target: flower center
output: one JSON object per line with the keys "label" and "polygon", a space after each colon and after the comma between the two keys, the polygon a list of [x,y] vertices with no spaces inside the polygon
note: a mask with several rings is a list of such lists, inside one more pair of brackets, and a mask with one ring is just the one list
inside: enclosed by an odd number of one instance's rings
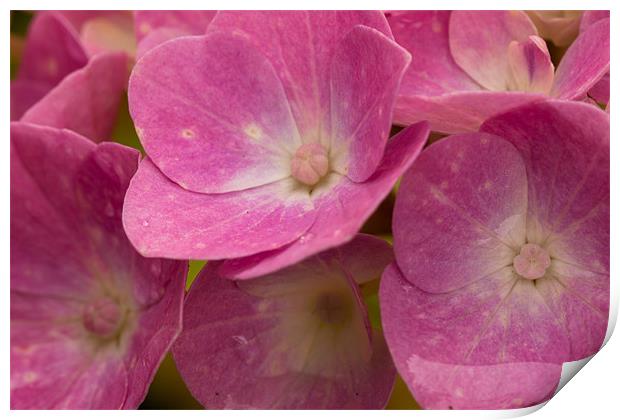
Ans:
{"label": "flower center", "polygon": [[316,301],[314,310],[314,314],[319,318],[322,323],[328,324],[334,326],[340,326],[345,324],[352,316],[352,307],[346,296],[335,293],[326,293],[320,295]]}
{"label": "flower center", "polygon": [[83,313],[83,325],[88,331],[102,338],[108,338],[116,335],[122,324],[124,316],[123,312],[118,302],[108,297],[100,297],[89,302],[85,307]]}
{"label": "flower center", "polygon": [[328,151],[319,143],[304,144],[297,149],[291,161],[291,174],[296,180],[308,186],[312,186],[319,182],[320,179],[327,174],[329,168]]}
{"label": "flower center", "polygon": [[521,276],[527,279],[532,280],[538,279],[544,276],[547,268],[551,265],[551,260],[548,252],[537,244],[528,243],[521,247],[520,254],[514,257],[513,261],[513,265],[517,273]]}

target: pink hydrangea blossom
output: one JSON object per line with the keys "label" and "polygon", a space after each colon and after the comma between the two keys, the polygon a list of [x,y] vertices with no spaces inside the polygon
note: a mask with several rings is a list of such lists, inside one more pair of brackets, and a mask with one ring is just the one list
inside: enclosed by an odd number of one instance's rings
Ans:
{"label": "pink hydrangea blossom", "polygon": [[428,135],[427,123],[413,125],[388,142],[395,95],[411,56],[392,40],[387,22],[381,12],[219,12],[211,23],[206,36],[176,38],[145,54],[134,67],[129,86],[130,111],[148,158],[143,161],[129,187],[124,207],[124,224],[129,238],[142,255],[186,259],[231,259],[219,268],[229,277],[244,278],[265,274],[299,261],[312,254],[350,240],[418,154]]}
{"label": "pink hydrangea blossom", "polygon": [[50,409],[55,408],[90,409],[135,408],[141,403],[160,362],[181,329],[181,312],[187,262],[143,258],[133,248],[125,236],[121,220],[123,198],[131,177],[137,169],[139,155],[137,151],[112,143],[96,144],[70,131],[17,122],[11,124],[11,281],[11,407],[15,409]]}
{"label": "pink hydrangea blossom", "polygon": [[359,235],[344,246],[328,250],[266,276],[235,283],[218,275],[218,263],[209,263],[193,283],[185,302],[184,329],[173,348],[174,359],[192,394],[207,408],[318,409],[379,409],[385,406],[394,384],[395,370],[386,344],[381,332],[371,327],[360,287],[380,276],[382,271],[393,259],[391,247],[383,240],[368,235]]}
{"label": "pink hydrangea blossom", "polygon": [[475,131],[484,120],[495,114],[526,103],[539,101],[549,97],[572,100],[583,100],[590,89],[609,71],[609,19],[604,19],[595,23],[574,41],[555,70],[544,40],[538,34],[535,26],[523,11],[411,11],[391,13],[389,19],[396,41],[403,46],[415,57],[403,80],[396,104],[395,122],[404,125],[424,120],[429,121],[433,130],[448,133]]}
{"label": "pink hydrangea blossom", "polygon": [[511,408],[535,404],[551,397],[558,382],[562,363],[584,358],[598,352],[606,333],[609,308],[609,115],[596,107],[576,101],[548,101],[523,106],[487,120],[477,133],[454,135],[441,140],[427,148],[404,177],[396,201],[393,224],[396,261],[383,273],[380,294],[384,332],[396,365],[419,403],[428,408]]}

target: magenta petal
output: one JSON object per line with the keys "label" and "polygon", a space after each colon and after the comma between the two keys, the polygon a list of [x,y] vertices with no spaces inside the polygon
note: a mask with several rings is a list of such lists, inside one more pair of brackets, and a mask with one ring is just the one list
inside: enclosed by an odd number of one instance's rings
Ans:
{"label": "magenta petal", "polygon": [[134,13],[136,36],[140,42],[154,30],[164,28],[175,28],[187,35],[201,35],[205,33],[207,28],[217,11],[205,10],[136,10]]}
{"label": "magenta petal", "polygon": [[313,193],[313,200],[316,211],[316,220],[309,230],[296,241],[282,248],[235,260],[228,260],[221,265],[220,272],[224,276],[237,279],[245,279],[265,274],[302,260],[315,253],[344,243],[351,239],[374,210],[390,191],[397,179],[415,160],[427,139],[429,131],[427,123],[420,123],[411,126],[401,132],[388,142],[383,162],[370,179],[363,183],[355,183],[337,175],[332,175],[332,185],[326,185],[323,191],[319,190]]}
{"label": "magenta petal", "polygon": [[47,83],[53,86],[60,82],[65,76],[87,64],[88,58],[79,40],[78,35],[66,20],[56,12],[39,12],[35,17],[30,25],[18,75],[18,79],[33,80]]}
{"label": "magenta petal", "polygon": [[183,36],[188,36],[183,30],[176,28],[169,28],[165,27],[163,28],[158,28],[151,31],[142,39],[138,45],[136,53],[136,60],[138,60],[153,48],[169,40]]}
{"label": "magenta petal", "polygon": [[554,67],[545,42],[543,39],[537,36],[530,36],[526,41],[522,42],[513,41],[509,46],[508,50],[508,58],[512,75],[512,80],[510,84],[511,89],[528,92],[536,92],[547,94],[550,90],[552,86],[554,77]]}
{"label": "magenta petal", "polygon": [[[414,58],[408,68],[402,81],[398,101],[403,97],[415,95],[439,95],[455,91],[470,91],[481,90],[480,86],[463,71],[455,62],[450,51],[448,33],[448,27],[451,11],[403,11],[395,14],[391,14],[388,20],[397,42],[408,50]],[[401,123],[407,119],[400,114],[407,111],[397,103],[395,119]]]}
{"label": "magenta petal", "polygon": [[413,122],[428,120],[433,131],[445,133],[457,133],[477,130],[484,121],[495,114],[503,112],[526,103],[544,100],[545,96],[539,94],[523,92],[505,92],[476,91],[472,92],[459,92],[435,96],[414,95],[410,96],[400,95],[396,104],[395,117],[395,122],[403,126]]}
{"label": "magenta petal", "polygon": [[610,18],[610,10],[587,10],[583,12],[580,22],[579,32],[581,33],[594,23],[598,21],[603,19]]}
{"label": "magenta petal", "polygon": [[432,145],[423,152],[412,168],[403,178],[395,204],[393,224],[395,253],[400,267],[407,278],[423,290],[436,293],[449,292],[478,281],[512,263],[515,248],[525,240],[527,200],[527,179],[523,163],[516,149],[502,138],[476,133],[451,136]]}
{"label": "magenta petal", "polygon": [[588,96],[595,100],[597,103],[605,105],[609,104],[610,92],[610,75],[608,71],[588,92]]}
{"label": "magenta petal", "polygon": [[[470,286],[460,291],[446,294],[428,294],[410,284],[402,275],[396,265],[392,264],[385,270],[380,287],[380,300],[382,311],[382,322],[388,344],[396,365],[415,397],[425,408],[486,409],[513,408],[533,405],[549,398],[555,389],[560,378],[562,357],[568,350],[568,343],[562,336],[562,329],[554,320],[541,297],[532,296],[524,289],[532,283],[513,283],[508,269],[505,283],[498,283],[499,276]],[[543,317],[532,323],[525,308],[530,308]]]}
{"label": "magenta petal", "polygon": [[561,99],[579,99],[585,95],[589,89],[595,85],[609,70],[610,60],[610,19],[603,19],[593,24],[580,34],[564,55],[557,69],[554,84],[551,95]]}
{"label": "magenta petal", "polygon": [[295,189],[294,180],[289,179],[238,192],[222,194],[204,194],[187,191],[165,177],[148,158],[143,160],[128,189],[123,212],[125,229],[129,238],[141,254],[150,257],[164,255],[169,258],[216,259],[246,256],[268,249],[275,249],[293,241],[307,231],[315,219],[315,212],[307,192]]}
{"label": "magenta petal", "polygon": [[354,239],[341,246],[336,250],[343,265],[358,284],[363,284],[380,278],[384,270],[394,259],[392,248],[386,241],[377,237],[360,233],[356,235]]}
{"label": "magenta petal", "polygon": [[536,28],[524,12],[512,10],[514,11],[453,11],[450,17],[449,32],[450,50],[455,61],[468,75],[487,89],[497,91],[503,91],[509,88],[511,71],[508,64],[508,48],[511,41],[523,42],[527,40],[530,35],[537,35]]}
{"label": "magenta petal", "polygon": [[11,121],[19,120],[28,109],[37,102],[50,90],[51,86],[44,82],[38,82],[30,80],[12,80],[10,86],[10,117]]}
{"label": "magenta petal", "polygon": [[339,42],[333,54],[331,70],[331,144],[332,168],[355,182],[362,182],[369,178],[380,163],[389,134],[395,97],[402,77],[411,57],[404,49],[378,31],[364,26],[357,26]]}
{"label": "magenta petal", "polygon": [[530,362],[476,366],[454,365],[428,361],[412,354],[400,371],[418,403],[426,409],[455,409],[460,410],[479,409],[510,409],[532,406],[547,401],[553,396],[561,377],[562,365],[557,364]]}
{"label": "magenta petal", "polygon": [[206,36],[175,39],[150,52],[135,65],[129,84],[129,103],[132,116],[142,143],[151,159],[164,174],[185,188],[196,192],[217,193],[237,191],[284,179],[290,175],[290,156],[301,143],[285,94],[271,64],[244,38],[238,35],[213,33]]}
{"label": "magenta petal", "polygon": [[11,124],[11,407],[16,408],[136,408],[143,399],[155,371],[180,329],[181,308],[187,264],[182,262],[140,258],[126,237],[121,222],[121,209],[127,185],[137,166],[138,152],[112,142],[98,145],[70,131],[21,123]]}
{"label": "magenta petal", "polygon": [[213,11],[183,10],[177,11],[138,10],[134,12],[135,14],[135,26],[136,36],[139,42],[136,56],[139,58],[151,49],[164,42],[180,36],[195,35],[201,35],[205,33],[209,24],[217,12]]}
{"label": "magenta petal", "polygon": [[[218,277],[216,264],[209,263],[193,284],[185,301],[184,330],[173,347],[174,359],[186,383],[194,396],[208,408],[315,409],[380,409],[386,404],[394,382],[394,371],[385,342],[380,332],[372,331],[369,339],[363,301],[358,300],[356,283],[349,283],[346,262],[355,260],[355,254],[342,259],[340,254],[350,254],[347,250],[334,249],[315,256],[267,276],[237,283]],[[382,244],[377,252],[385,252]]]}
{"label": "magenta petal", "polygon": [[528,239],[546,244],[552,259],[553,277],[539,283],[540,290],[552,309],[563,322],[571,341],[573,360],[588,356],[600,348],[607,328],[609,304],[609,168],[609,115],[593,106],[577,102],[557,101],[526,106],[492,119],[483,125],[482,130],[502,136],[514,144],[524,158],[528,181]]}
{"label": "magenta petal", "polygon": [[391,35],[386,19],[380,11],[254,11],[250,13],[239,11],[220,11],[208,28],[209,32],[224,31],[244,34],[253,45],[269,59],[282,83],[303,142],[313,142],[328,129],[330,94],[329,75],[332,58],[335,48],[354,26],[361,25],[376,29],[387,36]]}
{"label": "magenta petal", "polygon": [[70,129],[96,141],[108,140],[115,123],[121,96],[125,88],[126,72],[126,56],[119,53],[107,53],[95,57],[83,68],[76,71],[67,77],[41,100],[28,110],[23,117],[21,121],[54,127]]}

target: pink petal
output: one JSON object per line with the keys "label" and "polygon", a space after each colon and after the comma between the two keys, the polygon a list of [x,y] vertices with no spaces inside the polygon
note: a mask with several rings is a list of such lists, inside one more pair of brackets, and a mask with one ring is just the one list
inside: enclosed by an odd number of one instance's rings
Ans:
{"label": "pink petal", "polygon": [[345,175],[354,182],[362,182],[369,178],[377,168],[381,161],[391,125],[394,100],[402,77],[411,57],[404,49],[378,31],[364,26],[356,26],[339,43],[333,54],[331,70],[331,162],[333,170]]}
{"label": "pink petal", "polygon": [[508,268],[503,277],[499,274],[455,292],[443,294],[428,294],[410,284],[393,263],[384,273],[380,288],[383,327],[395,364],[416,398],[425,408],[488,409],[513,408],[532,405],[547,399],[551,396],[560,378],[562,356],[566,356],[569,344],[562,335],[562,330],[539,295],[529,293],[533,283],[516,279]]}
{"label": "pink petal", "polygon": [[459,410],[480,409],[484,410],[495,409],[510,409],[532,406],[549,400],[557,388],[561,375],[562,365],[556,364],[531,362],[476,366],[454,365],[428,361],[412,354],[401,371],[419,404],[426,409],[455,409]]}
{"label": "pink petal", "polygon": [[138,58],[144,55],[147,51],[164,42],[180,36],[193,35],[201,35],[205,33],[209,24],[217,12],[213,11],[184,10],[176,11],[137,10],[135,12],[135,24],[136,36],[139,40],[137,56]]}
{"label": "pink petal", "polygon": [[[88,270],[78,259],[74,264],[63,264],[55,263],[55,258],[59,255],[80,255],[83,248],[78,234],[75,230],[75,213],[74,202],[58,198],[74,196],[73,185],[69,182],[64,183],[49,178],[48,174],[74,174],[78,172],[80,164],[96,147],[94,143],[72,133],[20,123],[11,123],[11,213],[19,216],[11,219],[11,290],[26,293],[36,293],[43,290],[50,295],[65,298],[78,298],[89,290],[90,284],[83,279],[89,279]],[[14,281],[21,273],[28,273],[27,281]],[[39,260],[48,264],[36,264],[29,259],[35,254]],[[65,279],[61,282],[49,282],[50,278]]]}
{"label": "pink petal", "polygon": [[591,25],[582,33],[578,37],[563,57],[558,67],[551,95],[561,99],[580,99],[609,71],[610,49],[609,19],[603,19]]}
{"label": "pink petal", "polygon": [[10,117],[11,121],[19,120],[26,111],[43,97],[52,88],[46,83],[27,80],[12,80],[10,86]]}
{"label": "pink petal", "polygon": [[512,263],[515,251],[525,240],[525,219],[527,207],[527,179],[522,160],[514,147],[507,142],[494,136],[475,133],[452,136],[433,144],[422,153],[414,166],[403,178],[396,201],[393,221],[394,245],[397,261],[405,277],[425,292],[446,293],[478,282]]}
{"label": "pink petal", "polygon": [[163,28],[158,28],[151,31],[139,42],[136,52],[136,60],[138,60],[153,48],[169,40],[183,36],[188,36],[182,29],[176,28],[169,28],[165,27]]}
{"label": "pink petal", "polygon": [[374,236],[359,233],[355,236],[354,240],[350,241],[339,247],[334,252],[338,253],[343,266],[346,267],[352,278],[359,284],[363,284],[380,278],[385,268],[393,261],[394,257],[392,247],[384,240]]}
{"label": "pink petal", "polygon": [[363,183],[354,183],[345,178],[334,174],[323,190],[314,190],[313,195],[314,206],[317,210],[316,220],[309,230],[296,241],[282,248],[235,260],[230,260],[223,263],[220,272],[224,276],[237,279],[246,279],[269,273],[299,261],[317,252],[345,243],[351,239],[361,227],[364,222],[390,191],[399,176],[413,163],[427,139],[430,130],[425,122],[408,127],[388,142],[383,162],[370,179]]}
{"label": "pink petal", "polygon": [[293,180],[289,179],[242,191],[224,194],[204,194],[187,191],[165,177],[148,158],[143,160],[128,190],[124,207],[124,225],[128,236],[140,253],[149,257],[165,255],[169,258],[216,259],[239,257],[270,249],[278,248],[293,241],[307,231],[316,218],[312,203],[306,191],[295,190]]}
{"label": "pink petal", "polygon": [[457,64],[473,79],[489,90],[500,91],[508,90],[511,73],[508,62],[508,48],[511,41],[525,42],[530,35],[537,35],[536,28],[523,11],[455,11],[451,13],[449,28],[449,40],[451,53]]}
{"label": "pink petal", "polygon": [[[394,372],[384,340],[379,332],[373,331],[371,341],[367,333],[364,308],[356,296],[357,285],[348,283],[346,269],[336,248],[270,275],[237,284],[217,276],[217,265],[210,263],[193,284],[185,303],[184,330],[173,348],[174,358],[184,379],[194,396],[207,408],[320,409],[383,408],[394,384]],[[328,313],[321,302],[330,299]],[[203,311],[206,304],[210,311]]]}
{"label": "pink petal", "polygon": [[269,59],[282,83],[298,128],[304,142],[314,142],[329,132],[330,68],[335,47],[355,25],[364,25],[378,30],[388,36],[392,34],[382,13],[377,11],[255,11],[251,13],[235,11],[220,11],[208,28],[209,32],[224,31],[244,34],[254,46]]}
{"label": "pink petal", "polygon": [[209,24],[218,11],[206,10],[136,10],[134,13],[136,36],[140,42],[154,30],[164,28],[175,28],[187,35],[200,35],[205,33]]}
{"label": "pink petal", "polygon": [[414,58],[407,70],[402,82],[397,103],[395,120],[402,122],[408,120],[401,115],[408,109],[399,105],[400,99],[415,95],[439,95],[456,91],[473,91],[482,89],[455,62],[450,51],[448,33],[448,27],[451,11],[405,11],[389,15],[388,21],[398,43],[409,51]]}
{"label": "pink petal", "polygon": [[131,113],[142,143],[151,159],[164,174],[187,189],[199,192],[217,193],[241,190],[284,179],[290,175],[290,156],[301,143],[285,94],[271,64],[242,36],[214,33],[203,37],[188,37],[172,40],[143,57],[135,66],[129,83],[129,103]]}
{"label": "pink petal", "polygon": [[587,10],[583,12],[580,22],[579,33],[583,32],[590,26],[594,23],[598,21],[603,19],[610,18],[610,10]]}
{"label": "pink petal", "polygon": [[543,39],[537,36],[530,36],[525,42],[518,42],[514,41],[509,44],[508,59],[512,75],[511,89],[514,90],[547,94],[550,90],[553,84],[554,74],[554,67],[545,42]]}
{"label": "pink petal", "polygon": [[445,133],[455,133],[471,131],[476,131],[485,120],[494,115],[526,103],[544,100],[545,96],[539,94],[524,92],[502,92],[480,91],[467,92],[463,91],[436,96],[413,95],[409,96],[400,95],[398,100],[395,113],[395,124],[406,125],[413,122],[428,120],[433,131]]}
{"label": "pink petal", "polygon": [[[136,408],[143,399],[155,371],[180,329],[181,307],[187,263],[141,258],[125,237],[120,216],[125,191],[138,163],[138,152],[117,144],[105,143],[98,145],[70,131],[19,123],[11,125],[11,407],[19,408]],[[89,331],[83,316],[89,304],[104,295],[123,303],[125,317],[116,337],[100,338]]]}
{"label": "pink petal", "polygon": [[23,117],[21,121],[59,128],[67,128],[94,140],[99,141],[107,140],[110,136],[115,123],[121,97],[125,87],[127,62],[125,55],[117,53],[107,53],[95,57],[84,67],[74,72],[68,76],[42,99],[28,110]]}
{"label": "pink petal", "polygon": [[588,96],[596,101],[597,103],[607,105],[609,104],[610,92],[610,75],[608,71],[588,92]]}
{"label": "pink petal", "polygon": [[[469,364],[446,360],[444,346],[451,346],[446,341],[446,335],[456,332],[449,318],[451,306],[440,306],[439,300],[451,301],[441,295],[428,295],[408,283],[395,265],[391,265],[384,273],[379,294],[382,308],[381,318],[394,363],[416,399],[424,408],[437,409],[492,409],[524,407],[538,403],[549,398],[555,389],[560,378],[561,364],[536,362]],[[433,322],[446,325],[447,329],[434,332],[431,337],[427,329]],[[469,339],[469,328],[460,324],[465,321],[457,316],[458,325]],[[434,347],[438,349],[436,354],[425,355],[430,342],[435,342]],[[466,299],[472,310],[481,309],[473,304],[474,294]],[[430,313],[432,299],[439,301]],[[488,290],[479,289],[480,293],[489,295]],[[451,303],[460,304],[455,297]],[[423,349],[420,353],[420,343]]]}
{"label": "pink petal", "polygon": [[519,150],[525,163],[528,181],[528,239],[545,244],[552,258],[552,277],[540,285],[543,295],[559,318],[563,320],[571,340],[573,360],[588,356],[599,349],[607,329],[609,298],[609,115],[593,106],[577,102],[554,101],[526,106],[492,119],[483,125],[482,130],[503,136]]}
{"label": "pink petal", "polygon": [[30,25],[19,71],[18,79],[31,80],[47,83],[52,86],[56,85],[67,75],[85,65],[88,60],[86,53],[80,43],[78,35],[68,22],[55,12],[39,12],[35,17]]}

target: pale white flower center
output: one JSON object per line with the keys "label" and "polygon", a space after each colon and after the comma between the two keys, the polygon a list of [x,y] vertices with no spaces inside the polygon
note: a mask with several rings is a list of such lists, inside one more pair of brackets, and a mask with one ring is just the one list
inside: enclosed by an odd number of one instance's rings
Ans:
{"label": "pale white flower center", "polygon": [[99,297],[87,303],[83,310],[82,319],[84,327],[93,334],[101,338],[109,338],[117,335],[123,323],[125,316],[125,312],[121,307],[117,301],[109,297]]}
{"label": "pale white flower center", "polygon": [[520,253],[513,258],[513,265],[517,273],[524,278],[531,280],[535,280],[541,278],[545,275],[547,268],[551,265],[551,260],[548,252],[537,244],[531,243],[527,243],[521,247]]}
{"label": "pale white flower center", "polygon": [[319,143],[308,143],[300,146],[292,157],[291,164],[291,173],[292,177],[301,183],[309,186],[313,186],[319,182],[327,173],[329,169],[328,151],[324,146]]}

